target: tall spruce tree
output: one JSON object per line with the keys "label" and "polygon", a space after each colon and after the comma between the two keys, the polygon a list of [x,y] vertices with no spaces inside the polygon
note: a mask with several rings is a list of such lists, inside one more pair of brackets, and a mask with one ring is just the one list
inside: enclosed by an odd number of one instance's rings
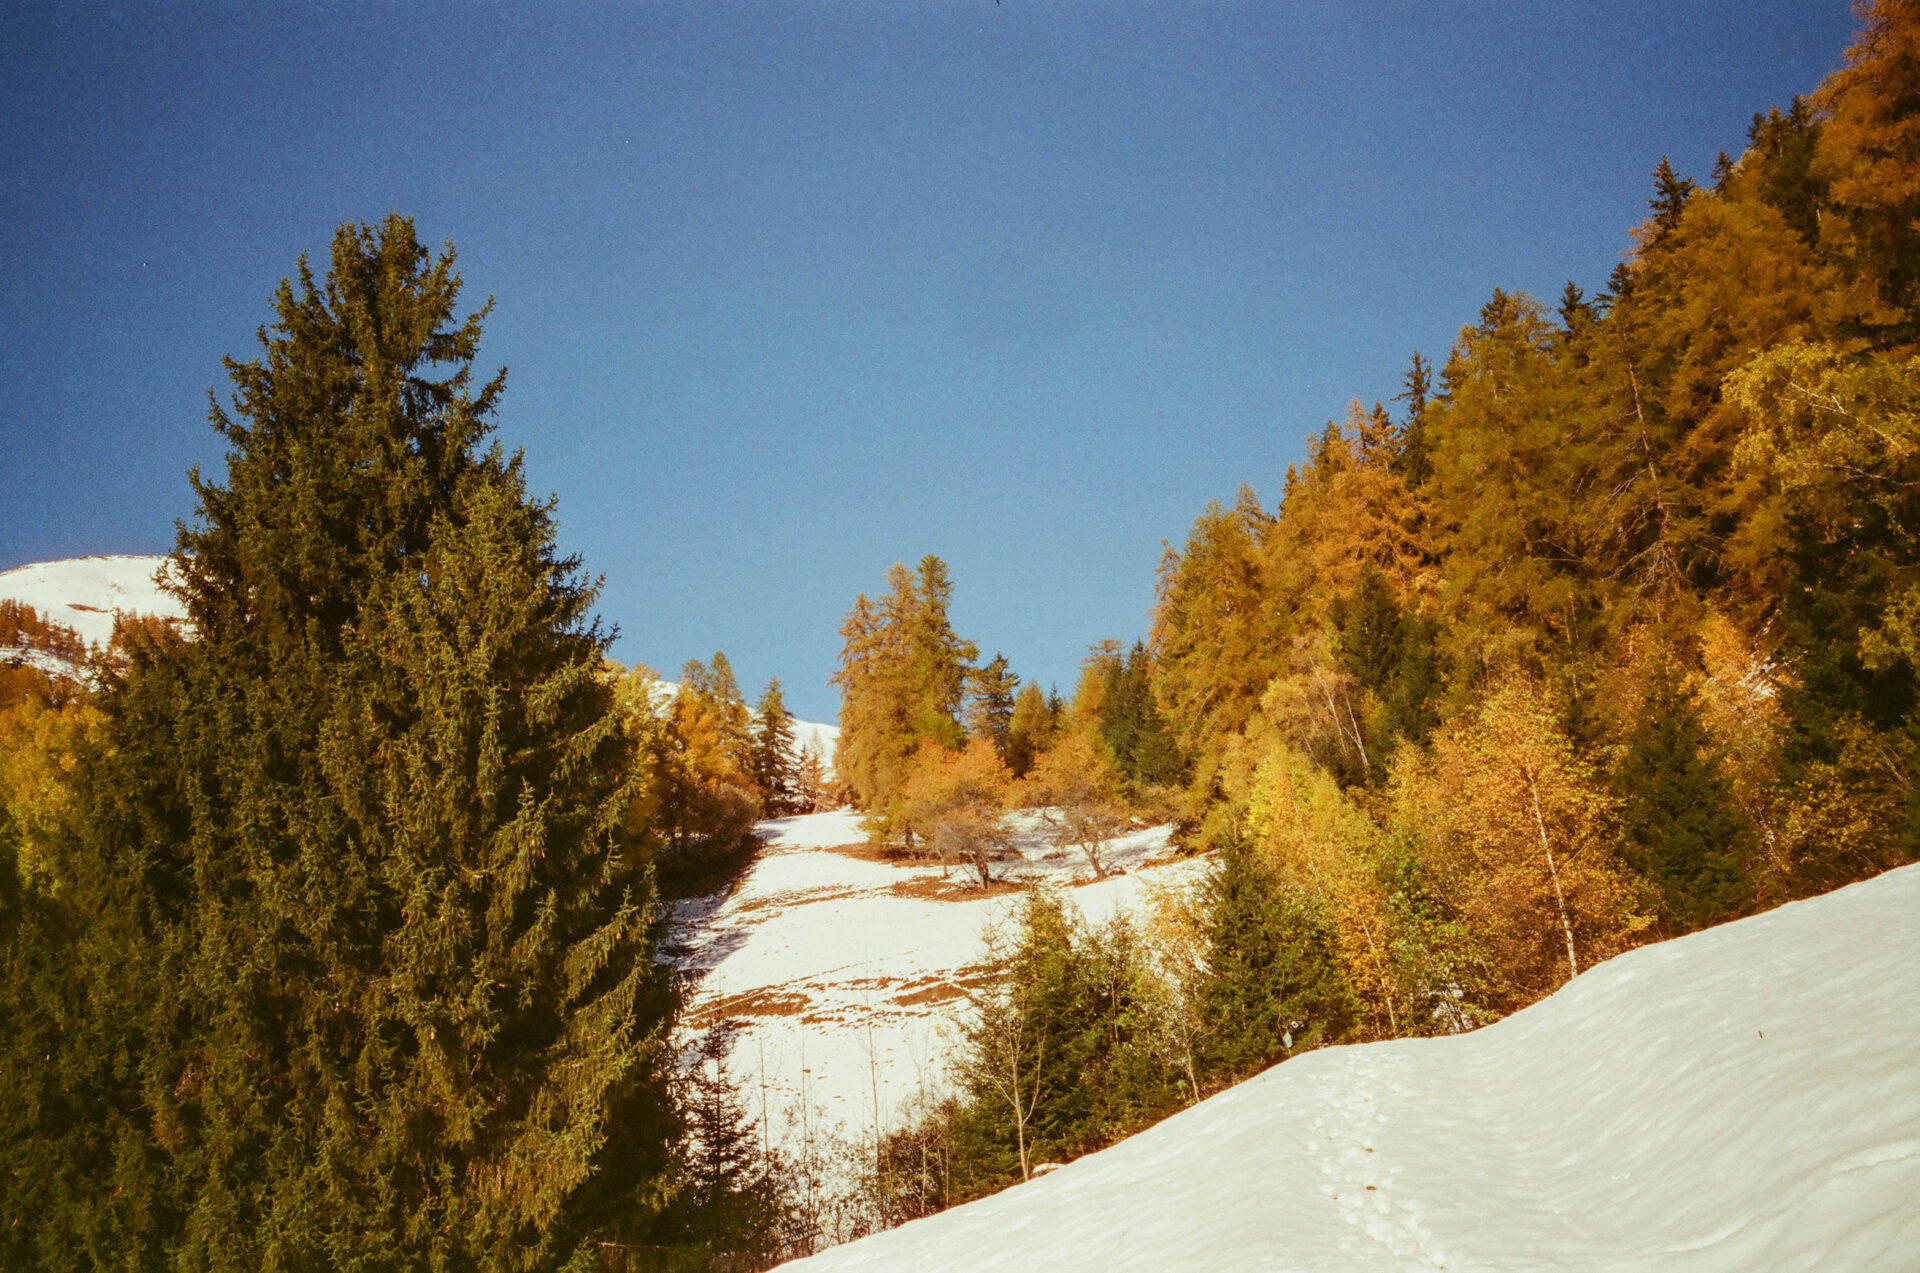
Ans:
{"label": "tall spruce tree", "polygon": [[601,668],[606,642],[576,560],[557,556],[551,503],[528,499],[519,460],[485,444],[503,379],[471,380],[484,311],[458,319],[452,250],[432,259],[404,217],[340,227],[324,281],[306,265],[277,291],[258,360],[226,363],[237,392],[211,419],[229,445],[224,483],[192,475],[200,518],[181,530],[173,562],[194,635],[137,634],[127,671],[100,697],[106,723],[80,783],[86,815],[65,862],[67,895],[87,908],[68,983],[46,996],[77,1020],[69,1049],[111,1038],[121,1069],[99,1076],[101,1128],[38,1127],[78,1199],[38,1235],[41,1251],[88,1250],[99,1263],[191,1269],[554,1269],[593,1239],[620,1240],[644,1231],[670,1160],[673,1121],[657,1059],[670,996],[650,956],[651,879],[615,842],[633,776]]}
{"label": "tall spruce tree", "polygon": [[1663,235],[1677,228],[1684,209],[1697,188],[1693,181],[1676,173],[1667,157],[1663,155],[1653,174],[1655,197],[1648,200],[1657,234]]}
{"label": "tall spruce tree", "polygon": [[1008,723],[1008,742],[1004,758],[1015,777],[1024,777],[1031,768],[1037,757],[1051,745],[1059,728],[1062,708],[1056,698],[1052,703],[1036,682],[1028,681],[1020,690],[1015,699]]}
{"label": "tall spruce tree", "polygon": [[794,752],[793,717],[786,707],[779,678],[770,679],[755,708],[752,746],[753,776],[760,790],[763,810],[771,816],[791,812],[797,799],[797,762]]}
{"label": "tall spruce tree", "polygon": [[1017,694],[1020,689],[1020,678],[1013,673],[1004,654],[997,653],[993,659],[968,673],[966,725],[970,736],[989,741],[1003,760],[1007,758],[1010,726]]}
{"label": "tall spruce tree", "polygon": [[1664,919],[1684,930],[1737,915],[1747,899],[1747,884],[1739,857],[1739,830],[1717,749],[1702,721],[1697,700],[1672,666],[1656,666],[1612,777],[1621,802],[1624,858],[1659,889]]}
{"label": "tall spruce tree", "polygon": [[1202,1064],[1215,1076],[1235,1081],[1297,1051],[1339,1041],[1360,1016],[1359,1005],[1335,955],[1336,939],[1320,906],[1288,887],[1254,849],[1236,840],[1228,840],[1204,886],[1202,940],[1206,973],[1194,991],[1205,1030]]}

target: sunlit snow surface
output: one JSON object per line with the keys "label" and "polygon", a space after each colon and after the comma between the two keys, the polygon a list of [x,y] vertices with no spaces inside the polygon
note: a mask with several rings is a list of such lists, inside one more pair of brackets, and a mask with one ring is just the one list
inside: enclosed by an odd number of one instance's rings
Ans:
{"label": "sunlit snow surface", "polygon": [[[175,597],[161,589],[155,578],[168,559],[162,556],[97,556],[25,565],[0,573],[0,600],[14,600],[30,606],[44,619],[73,629],[87,643],[104,647],[112,638],[115,612],[184,619],[185,609]],[[792,720],[794,750],[810,746],[830,773],[838,729],[834,724]],[[56,674],[70,674],[74,671],[59,659],[29,651],[19,655],[22,660]],[[662,682],[663,697],[670,698],[676,687],[673,682]]]}
{"label": "sunlit snow surface", "polygon": [[1624,955],[1589,971],[1552,998],[1472,1035],[1326,1049],[1291,1060],[1117,1146],[996,1196],[787,1266],[796,1270],[1316,1270],[1708,1270],[1920,1270],[1920,867],[1910,867],[1817,899]]}
{"label": "sunlit snow surface", "polygon": [[[762,823],[766,847],[731,893],[677,904],[668,943],[676,964],[695,976],[683,1039],[725,1020],[738,1027],[725,1066],[755,1121],[763,1120],[773,1142],[792,1149],[801,1136],[835,1132],[858,1143],[901,1123],[918,1095],[942,1090],[953,1023],[970,987],[981,984],[987,929],[1004,919],[1019,894],[973,895],[971,868],[893,864],[865,852],[865,832],[857,815],[837,811]],[[1019,815],[1024,853],[993,866],[995,877],[1052,879],[1091,922],[1103,922],[1119,908],[1138,908],[1150,883],[1188,879],[1195,864],[1173,861],[1165,826],[1136,832],[1111,842],[1104,862],[1129,872],[1094,883],[1085,856],[1046,850],[1033,814]]]}
{"label": "sunlit snow surface", "polygon": [[14,600],[33,607],[43,619],[72,628],[90,645],[105,646],[112,638],[115,612],[178,618],[185,614],[179,602],[155,583],[155,576],[167,559],[159,556],[100,556],[26,565],[0,574],[0,599]]}

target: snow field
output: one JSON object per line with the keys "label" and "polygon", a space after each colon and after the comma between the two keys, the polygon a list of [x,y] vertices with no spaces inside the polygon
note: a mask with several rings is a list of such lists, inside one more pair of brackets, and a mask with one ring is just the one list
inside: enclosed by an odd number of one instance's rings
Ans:
{"label": "snow field", "polygon": [[172,618],[185,617],[180,602],[160,589],[154,578],[167,559],[159,556],[103,556],[25,565],[0,574],[0,599],[14,600],[33,607],[43,619],[72,628],[89,644],[103,647],[111,641],[115,611]]}
{"label": "snow field", "polygon": [[[769,821],[759,830],[767,845],[731,893],[679,903],[668,938],[675,964],[697,978],[684,1017],[687,1036],[727,1019],[739,1025],[725,1069],[773,1143],[793,1148],[800,1137],[827,1131],[862,1143],[905,1122],[912,1101],[944,1090],[953,1023],[970,988],[982,984],[988,930],[1008,917],[1018,893],[969,894],[972,868],[955,865],[945,881],[940,867],[881,862],[865,851],[865,833],[858,815],[842,811]],[[1069,889],[1068,895],[1092,923],[1141,905],[1147,881],[1186,878],[1192,863],[1148,864],[1170,853],[1167,827],[1139,831],[1111,842],[1106,857],[1131,873]],[[994,874],[1068,881],[1091,874],[1082,855],[1049,855],[1032,815],[1022,815],[1020,857],[996,865]]]}
{"label": "snow field", "polygon": [[1470,1035],[1324,1049],[1292,1059],[1125,1142],[995,1196],[786,1266],[798,1270],[1192,1269],[1197,1270],[1605,1270],[1609,1271],[1920,1270],[1920,865],[1759,916],[1625,954],[1591,970],[1545,1001]]}

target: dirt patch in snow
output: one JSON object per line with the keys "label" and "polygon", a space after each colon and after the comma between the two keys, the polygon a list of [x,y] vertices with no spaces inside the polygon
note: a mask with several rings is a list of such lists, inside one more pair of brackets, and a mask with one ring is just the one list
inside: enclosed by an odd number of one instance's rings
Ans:
{"label": "dirt patch in snow", "polygon": [[807,904],[836,900],[859,895],[867,890],[851,887],[827,887],[811,890],[799,890],[770,894],[740,902],[734,908],[734,914],[743,915],[776,908],[784,910]]}
{"label": "dirt patch in snow", "polygon": [[882,848],[867,842],[857,842],[840,845],[828,846],[821,850],[852,859],[892,866],[939,865],[937,860],[891,847]]}
{"label": "dirt patch in snow", "polygon": [[886,891],[894,896],[926,900],[962,902],[1021,892],[1026,886],[1021,882],[996,879],[988,889],[981,889],[976,877],[969,866],[964,876],[957,867],[952,878],[927,876],[893,883]]}
{"label": "dirt patch in snow", "polygon": [[703,1004],[688,1012],[683,1019],[695,1028],[706,1028],[729,1018],[750,1017],[779,1017],[799,1015],[816,1006],[813,998],[804,992],[781,987],[763,987]]}
{"label": "dirt patch in snow", "polygon": [[965,997],[974,990],[992,983],[995,977],[992,969],[984,965],[972,965],[941,976],[923,979],[919,987],[893,997],[892,1003],[901,1006],[932,1005]]}

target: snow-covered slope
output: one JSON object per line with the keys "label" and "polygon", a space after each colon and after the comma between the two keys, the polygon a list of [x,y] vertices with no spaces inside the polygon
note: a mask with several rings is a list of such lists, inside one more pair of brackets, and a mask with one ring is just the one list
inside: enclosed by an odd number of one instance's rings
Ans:
{"label": "snow-covered slope", "polygon": [[[160,589],[155,577],[168,559],[162,556],[98,556],[24,565],[0,574],[0,600],[14,600],[30,606],[45,620],[72,628],[89,645],[104,646],[111,640],[115,612],[184,619],[184,610],[176,598]],[[838,729],[836,725],[794,720],[794,749],[810,744],[830,770]],[[74,671],[55,658],[24,656],[54,672],[70,674]],[[672,695],[672,683],[664,682],[664,693]]]}
{"label": "snow-covered slope", "polygon": [[178,601],[160,588],[154,577],[167,560],[159,556],[101,556],[25,565],[0,574],[0,599],[14,600],[33,607],[43,619],[72,628],[91,645],[104,646],[111,640],[115,612],[178,618],[185,614]]}
{"label": "snow-covered slope", "polygon": [[826,772],[832,774],[835,747],[839,733],[838,725],[804,721],[795,718],[792,723],[793,731],[793,745],[796,753],[808,748],[819,758]]}
{"label": "snow-covered slope", "polygon": [[[731,893],[679,903],[669,943],[677,964],[695,977],[685,1019],[691,1031],[732,1020],[739,1028],[725,1066],[755,1120],[763,1119],[773,1141],[790,1147],[801,1136],[835,1131],[858,1140],[899,1124],[911,1100],[944,1084],[947,1027],[984,971],[984,933],[1017,901],[1018,893],[981,894],[970,888],[971,869],[889,863],[870,853],[858,815],[835,811],[762,823],[763,851]],[[1151,882],[1185,879],[1196,864],[1171,861],[1167,827],[1136,832],[1111,843],[1104,860],[1129,872],[1094,884],[1086,859],[1045,849],[1027,816],[1021,857],[995,865],[996,877],[1053,879],[1091,922],[1101,922],[1121,907],[1137,907]]]}
{"label": "snow-covered slope", "polygon": [[1550,999],[1471,1035],[1327,1049],[1295,1058],[1119,1145],[988,1199],[785,1266],[795,1270],[1208,1270],[1633,1270],[1637,1271],[1920,1270],[1920,865],[1736,923],[1629,953],[1589,971]]}

